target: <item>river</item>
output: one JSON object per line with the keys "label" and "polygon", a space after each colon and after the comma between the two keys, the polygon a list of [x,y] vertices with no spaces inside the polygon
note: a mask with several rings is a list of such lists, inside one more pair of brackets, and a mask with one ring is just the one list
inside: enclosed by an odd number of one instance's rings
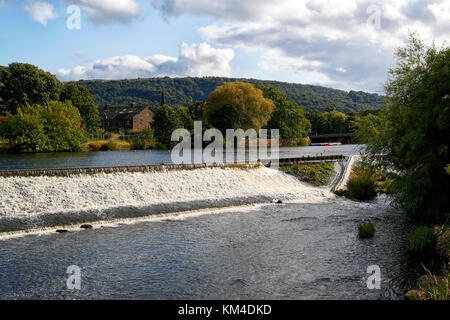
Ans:
{"label": "river", "polygon": [[[167,163],[172,163],[170,151],[165,150],[155,150],[151,151],[123,151],[103,152],[57,153],[21,154],[0,154],[0,170],[29,169],[68,168],[87,167],[127,166],[156,164]],[[341,146],[296,147],[280,147],[279,152],[280,158],[285,158],[309,155],[322,155],[342,154],[346,156],[360,153],[361,145],[343,145]]]}
{"label": "river", "polygon": [[[92,230],[72,229],[65,233],[49,231],[0,238],[0,299],[401,299],[415,278],[407,256],[407,236],[404,215],[390,206],[387,197],[381,196],[370,202],[356,202],[336,197],[324,189],[307,186],[281,173],[270,173],[270,169],[256,169],[252,171],[204,171],[165,173],[168,177],[151,174],[100,175],[95,177],[54,178],[25,181],[22,177],[2,181],[7,190],[16,190],[14,199],[6,198],[5,217],[25,211],[24,205],[48,210],[48,216],[65,208],[84,208],[87,204],[100,215],[102,206],[129,201],[135,206],[155,202],[175,206],[177,197],[184,201],[200,201],[203,197],[211,203],[244,197],[261,197],[266,203],[174,215],[156,216],[138,221],[96,224]],[[108,152],[81,154],[77,157],[61,154],[46,155],[39,160],[34,156],[6,156],[0,161],[2,169],[122,165],[167,162],[167,152]],[[281,157],[334,152],[348,155],[359,153],[355,145],[323,149],[289,148],[281,150]],[[81,268],[81,290],[67,290],[67,268],[72,265]],[[381,290],[367,288],[367,267],[377,265],[381,272]],[[375,238],[362,240],[357,238],[357,224],[369,220],[375,224]],[[103,195],[96,186],[102,186],[109,191]],[[39,217],[31,214],[37,210],[30,208],[31,221]],[[203,190],[196,179],[203,182],[208,189]],[[278,195],[283,204],[272,203]],[[33,195],[43,204],[30,200]],[[187,182],[179,190],[180,181]],[[119,206],[116,210],[132,210]],[[175,199],[163,198],[166,193]]]}

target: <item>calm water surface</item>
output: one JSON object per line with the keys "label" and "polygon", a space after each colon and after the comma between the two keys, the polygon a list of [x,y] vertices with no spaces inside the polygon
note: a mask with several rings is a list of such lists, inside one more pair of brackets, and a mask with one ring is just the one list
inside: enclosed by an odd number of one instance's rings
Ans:
{"label": "calm water surface", "polygon": [[[27,169],[62,168],[92,167],[115,166],[149,165],[149,164],[172,163],[170,153],[166,150],[156,150],[152,151],[146,151],[104,152],[61,153],[23,154],[18,155],[4,154],[0,154],[0,170]],[[359,153],[362,145],[343,145],[341,146],[313,147],[280,147],[280,158],[285,158],[298,156],[328,154],[342,154],[346,156]]]}

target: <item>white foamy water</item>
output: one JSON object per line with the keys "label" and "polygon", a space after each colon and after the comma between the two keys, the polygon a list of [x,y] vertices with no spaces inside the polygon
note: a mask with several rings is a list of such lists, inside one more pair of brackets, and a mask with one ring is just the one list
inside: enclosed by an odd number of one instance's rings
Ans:
{"label": "white foamy water", "polygon": [[80,175],[68,177],[9,177],[0,179],[0,216],[18,216],[54,212],[90,209],[98,209],[125,206],[143,206],[155,204],[183,201],[208,200],[212,201],[222,199],[256,196],[266,196],[276,198],[282,194],[285,198],[298,199],[308,201],[320,201],[332,195],[327,189],[309,186],[301,182],[297,178],[275,170],[262,167],[248,170],[215,168],[145,173],[120,173],[110,174]]}

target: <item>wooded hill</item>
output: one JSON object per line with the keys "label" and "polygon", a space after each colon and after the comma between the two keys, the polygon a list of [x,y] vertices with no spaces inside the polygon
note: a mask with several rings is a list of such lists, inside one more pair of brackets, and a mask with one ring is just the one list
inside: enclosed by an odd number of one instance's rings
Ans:
{"label": "wooded hill", "polygon": [[82,85],[88,88],[93,99],[98,106],[102,108],[105,104],[124,105],[134,102],[140,104],[149,104],[153,107],[159,106],[162,87],[165,91],[166,100],[169,105],[182,105],[187,106],[191,100],[204,101],[216,87],[226,82],[238,81],[264,85],[273,87],[286,94],[288,99],[298,104],[307,111],[313,110],[324,111],[337,110],[345,113],[380,108],[383,103],[383,97],[377,94],[373,94],[360,91],[345,91],[318,86],[263,80],[214,77],[191,78],[193,77],[177,78],[159,78],[120,80],[82,80],[67,83]]}

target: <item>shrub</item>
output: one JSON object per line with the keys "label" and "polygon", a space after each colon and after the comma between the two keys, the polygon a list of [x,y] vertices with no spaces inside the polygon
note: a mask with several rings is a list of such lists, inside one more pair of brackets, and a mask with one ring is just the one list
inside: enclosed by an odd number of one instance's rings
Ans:
{"label": "shrub", "polygon": [[373,223],[369,222],[365,222],[363,223],[358,225],[358,234],[359,238],[370,238],[374,236],[375,230]]}
{"label": "shrub", "polygon": [[347,184],[347,196],[352,199],[357,200],[369,200],[377,196],[377,188],[376,183],[371,177],[367,176],[357,176],[359,177],[354,177],[349,180]]}
{"label": "shrub", "polygon": [[417,292],[415,300],[450,300],[450,293],[449,284],[450,274],[449,270],[444,269],[443,276],[439,277],[432,275],[430,271],[425,268],[428,274],[428,275],[421,277],[419,281],[419,290]]}
{"label": "shrub", "polygon": [[153,130],[152,128],[146,128],[140,132],[138,138],[134,141],[133,142],[133,148],[139,150],[147,150],[152,148],[155,146],[155,142]]}
{"label": "shrub", "polygon": [[419,226],[410,231],[408,236],[409,240],[409,247],[410,251],[418,254],[422,254],[431,255],[434,253],[436,245],[436,238],[435,231],[433,227],[425,226]]}
{"label": "shrub", "polygon": [[333,169],[331,165],[327,163],[322,163],[318,164],[309,165],[299,164],[301,165],[296,164],[291,166],[286,166],[279,168],[281,170],[294,175],[299,178],[303,181],[317,186],[325,185],[328,181],[328,180],[332,173]]}
{"label": "shrub", "polygon": [[106,149],[105,144],[106,146],[107,142],[108,141],[102,140],[98,141],[95,141],[89,142],[85,148],[85,151],[99,151],[104,150]]}
{"label": "shrub", "polygon": [[436,251],[437,249],[439,255],[442,259],[444,263],[448,263],[448,262],[450,258],[450,227],[446,226],[447,225],[444,225],[440,226],[435,226],[434,228],[434,232],[436,239],[437,243],[436,244]]}
{"label": "shrub", "polygon": [[81,117],[77,108],[72,105],[70,101],[66,102],[51,101],[42,106],[38,105],[27,105],[17,109],[17,114],[8,118],[8,120],[5,126],[10,149],[15,152],[48,152],[71,151],[81,151],[83,144],[86,140],[84,131],[81,127]]}

